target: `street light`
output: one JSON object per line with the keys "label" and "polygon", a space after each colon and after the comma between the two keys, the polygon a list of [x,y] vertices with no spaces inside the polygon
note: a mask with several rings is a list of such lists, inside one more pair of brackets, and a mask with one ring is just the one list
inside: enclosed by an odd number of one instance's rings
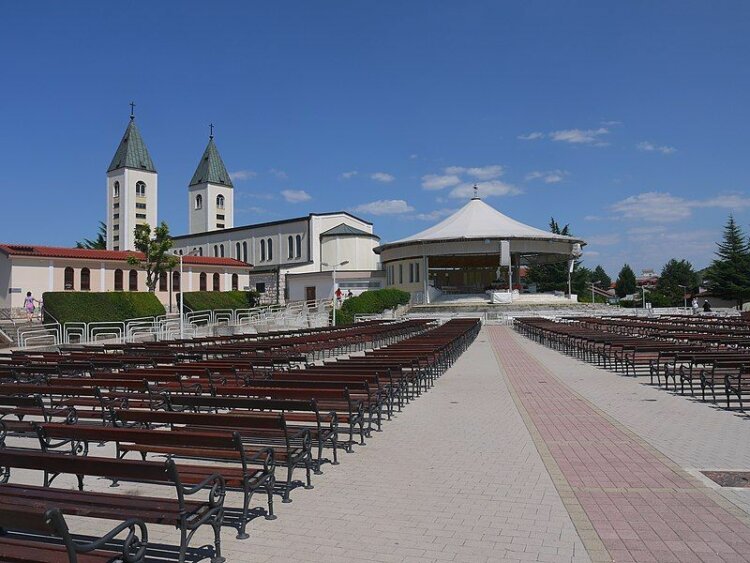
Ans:
{"label": "street light", "polygon": [[687,312],[687,287],[686,285],[678,284],[678,288],[679,287],[683,288],[683,292],[684,308],[685,312]]}
{"label": "street light", "polygon": [[[184,313],[183,309],[184,299],[183,300],[184,292],[184,285],[183,262],[183,254],[179,254],[180,280],[180,296],[179,303],[180,325],[180,340],[184,339]],[[193,249],[184,256],[193,256],[198,255],[198,249]]]}
{"label": "street light", "polygon": [[[336,274],[337,268],[349,264],[348,259],[337,264],[332,266],[333,293],[333,300],[332,325],[335,326],[336,322]],[[332,267],[327,263],[321,263],[322,266],[327,267]]]}

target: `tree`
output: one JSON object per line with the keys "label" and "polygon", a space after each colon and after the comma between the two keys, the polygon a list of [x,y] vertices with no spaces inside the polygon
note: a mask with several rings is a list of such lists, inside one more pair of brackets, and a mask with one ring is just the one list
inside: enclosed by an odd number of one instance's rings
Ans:
{"label": "tree", "polygon": [[615,289],[617,296],[621,298],[627,295],[635,293],[637,288],[636,279],[635,275],[631,267],[626,263],[621,270],[617,279]]}
{"label": "tree", "polygon": [[724,299],[733,300],[739,305],[750,298],[750,251],[747,240],[742,230],[736,223],[731,214],[727,223],[724,228],[723,241],[718,244],[717,258],[713,261],[706,273],[706,278],[710,291],[716,296]]}
{"label": "tree", "polygon": [[107,246],[107,227],[104,222],[100,221],[97,236],[95,240],[85,239],[76,242],[76,248],[98,250],[106,250]]}
{"label": "tree", "polygon": [[656,287],[656,291],[665,296],[668,306],[684,305],[685,294],[693,291],[698,287],[699,283],[698,277],[691,263],[686,260],[677,260],[673,258],[666,263],[663,267],[658,281]]}
{"label": "tree", "polygon": [[[531,265],[528,270],[526,278],[530,283],[535,283],[539,292],[560,291],[567,292],[568,286],[568,265],[567,260],[559,263]],[[568,224],[561,228],[553,216],[549,224],[551,233],[567,236],[570,236],[570,229]],[[574,269],[574,273],[571,279],[571,285],[575,277],[576,269]]]}
{"label": "tree", "polygon": [[152,230],[148,224],[136,225],[134,232],[135,239],[134,245],[137,250],[143,253],[144,259],[142,260],[135,256],[128,256],[128,264],[143,268],[146,272],[146,284],[150,292],[154,292],[160,276],[177,266],[178,259],[174,256],[167,253],[173,247],[173,242],[169,235],[169,227],[163,222]]}
{"label": "tree", "polygon": [[605,291],[609,290],[611,285],[611,279],[601,265],[597,265],[597,266],[592,273],[590,278],[591,282],[599,282],[598,288]]}

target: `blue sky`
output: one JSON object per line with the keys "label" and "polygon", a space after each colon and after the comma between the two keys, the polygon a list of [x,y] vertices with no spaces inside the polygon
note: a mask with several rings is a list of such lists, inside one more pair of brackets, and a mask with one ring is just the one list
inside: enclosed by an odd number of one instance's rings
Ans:
{"label": "blue sky", "polygon": [[551,215],[588,241],[585,265],[603,264],[613,278],[625,260],[636,268],[659,268],[670,257],[687,258],[697,267],[708,265],[729,212],[749,231],[750,4],[742,2],[678,2],[327,1],[323,2],[48,2],[7,4],[3,12],[0,152],[2,156],[0,241],[68,245],[94,233],[105,212],[105,171],[126,126],[131,98],[136,102],[137,121],[159,172],[159,213],[177,235],[187,229],[187,184],[206,145],[209,121],[216,125],[216,140],[228,169],[235,175],[236,225],[342,209],[372,220],[384,242],[412,234],[464,204],[470,185],[476,180],[486,201],[511,217],[544,229]]}

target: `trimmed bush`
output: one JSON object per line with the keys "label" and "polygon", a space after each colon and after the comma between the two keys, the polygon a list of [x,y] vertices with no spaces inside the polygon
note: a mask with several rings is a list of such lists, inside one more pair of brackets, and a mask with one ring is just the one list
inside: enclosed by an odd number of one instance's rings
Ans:
{"label": "trimmed bush", "polygon": [[193,311],[228,309],[245,309],[255,307],[258,302],[258,293],[254,291],[238,291],[218,292],[201,291],[197,292],[184,292],[184,305]]}
{"label": "trimmed bush", "polygon": [[336,314],[336,325],[342,325],[354,323],[354,316],[361,314],[378,314],[388,309],[392,309],[398,306],[407,304],[410,300],[410,293],[396,289],[382,289],[378,290],[366,291],[358,296],[345,300]]}
{"label": "trimmed bush", "polygon": [[140,317],[153,317],[165,314],[165,308],[153,292],[45,292],[42,297],[45,315],[45,323],[54,320],[46,314],[50,314],[62,324],[69,322],[103,322],[108,321],[117,322]]}

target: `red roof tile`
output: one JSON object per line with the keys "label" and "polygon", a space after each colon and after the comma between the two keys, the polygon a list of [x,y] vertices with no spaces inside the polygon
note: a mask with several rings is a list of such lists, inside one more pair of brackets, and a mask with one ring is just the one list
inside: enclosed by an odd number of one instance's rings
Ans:
{"label": "red roof tile", "polygon": [[[142,260],[143,254],[139,252],[129,251],[95,250],[34,245],[8,244],[0,244],[0,251],[10,256],[42,257],[47,258],[63,258],[85,260],[127,261],[128,256],[134,256]],[[183,256],[183,264],[197,265],[239,267],[247,268],[251,265],[235,259],[229,258],[196,256]]]}

